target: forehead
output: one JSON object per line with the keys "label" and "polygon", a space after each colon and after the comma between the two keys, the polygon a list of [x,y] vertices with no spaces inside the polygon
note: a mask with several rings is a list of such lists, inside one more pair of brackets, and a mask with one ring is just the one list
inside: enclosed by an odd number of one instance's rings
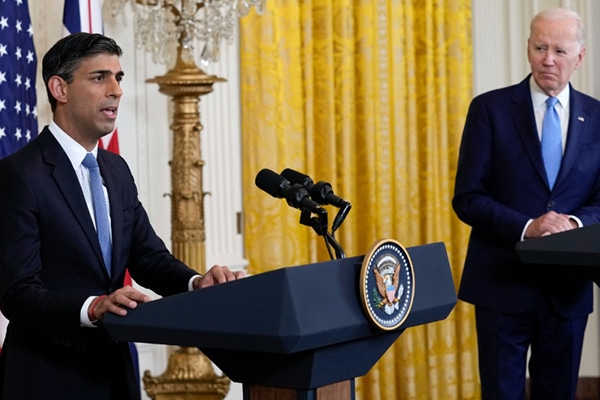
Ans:
{"label": "forehead", "polygon": [[122,73],[122,70],[120,62],[119,56],[110,54],[100,53],[102,54],[93,55],[89,57],[84,58],[80,63],[77,69],[76,73],[84,74],[98,72],[109,72],[115,74]]}
{"label": "forehead", "polygon": [[534,23],[530,38],[537,44],[541,43],[568,46],[580,46],[577,37],[578,34],[576,21],[572,19],[563,19],[559,20],[539,20]]}

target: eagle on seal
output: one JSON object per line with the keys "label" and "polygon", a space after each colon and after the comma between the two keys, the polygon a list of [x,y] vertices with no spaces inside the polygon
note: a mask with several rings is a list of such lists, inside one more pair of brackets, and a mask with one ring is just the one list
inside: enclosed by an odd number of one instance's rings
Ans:
{"label": "eagle on seal", "polygon": [[[373,269],[376,280],[377,288],[382,298],[381,302],[379,303],[378,307],[382,307],[387,314],[390,315],[399,308],[399,297],[402,293],[397,293],[404,288],[400,284],[400,280],[399,276],[400,272],[399,264],[395,262],[395,266],[391,269],[388,265],[386,268],[382,268],[383,273],[377,268]],[[389,270],[393,269],[393,273]]]}

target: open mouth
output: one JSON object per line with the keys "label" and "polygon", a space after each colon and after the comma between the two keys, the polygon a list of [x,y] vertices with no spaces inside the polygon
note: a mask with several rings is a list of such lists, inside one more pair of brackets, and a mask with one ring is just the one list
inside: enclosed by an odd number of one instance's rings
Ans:
{"label": "open mouth", "polygon": [[117,107],[106,107],[108,108],[103,108],[101,111],[105,116],[112,119],[116,118],[117,114]]}

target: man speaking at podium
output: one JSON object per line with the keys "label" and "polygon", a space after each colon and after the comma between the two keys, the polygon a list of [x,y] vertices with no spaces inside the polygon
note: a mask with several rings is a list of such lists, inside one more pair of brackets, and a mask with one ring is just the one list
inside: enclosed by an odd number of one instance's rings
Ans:
{"label": "man speaking at podium", "polygon": [[459,158],[453,206],[459,218],[472,227],[466,260],[459,290],[459,299],[474,304],[478,338],[479,364],[483,400],[521,400],[525,398],[527,354],[531,351],[529,366],[531,399],[566,400],[575,398],[584,332],[588,316],[592,309],[592,283],[565,267],[523,265],[515,250],[516,242],[598,223],[600,219],[600,102],[575,90],[569,82],[574,71],[580,66],[585,54],[583,23],[575,12],[561,8],[540,12],[531,21],[527,50],[531,74],[519,84],[480,95],[472,101],[465,123]]}
{"label": "man speaking at podium", "polygon": [[27,147],[0,161],[0,303],[2,311],[10,321],[0,359],[0,398],[5,400],[136,399],[140,398],[128,344],[113,342],[100,322],[106,313],[122,314],[151,298],[129,286],[123,287],[126,267],[139,284],[165,296],[241,278],[243,273],[230,271],[227,267],[214,266],[202,277],[171,255],[151,226],[147,215],[138,198],[134,180],[125,162],[120,156],[98,148],[98,139],[113,131],[122,92],[120,83],[123,76],[119,60],[121,49],[112,39],[96,34],[79,33],[60,39],[43,58],[43,75],[53,114],[53,121]]}

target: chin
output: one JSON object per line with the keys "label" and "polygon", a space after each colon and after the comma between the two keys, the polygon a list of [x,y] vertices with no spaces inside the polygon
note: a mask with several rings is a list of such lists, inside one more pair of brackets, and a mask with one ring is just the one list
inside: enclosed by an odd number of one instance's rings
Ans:
{"label": "chin", "polygon": [[115,125],[113,124],[109,126],[104,126],[102,130],[103,132],[101,135],[101,137],[105,136],[113,132],[115,128]]}

